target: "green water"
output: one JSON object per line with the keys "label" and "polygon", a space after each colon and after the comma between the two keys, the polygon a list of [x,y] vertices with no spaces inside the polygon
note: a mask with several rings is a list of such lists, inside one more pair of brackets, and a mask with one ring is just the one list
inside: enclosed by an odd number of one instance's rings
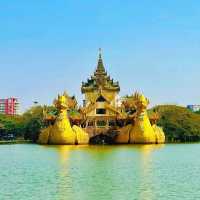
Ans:
{"label": "green water", "polygon": [[20,144],[16,145],[0,145],[0,200],[84,200],[99,200],[103,199],[126,200],[138,199],[145,200],[163,200],[161,199],[172,200],[184,199],[193,200],[200,199],[200,144],[178,144],[133,146],[132,145],[120,146],[43,146],[28,144]]}

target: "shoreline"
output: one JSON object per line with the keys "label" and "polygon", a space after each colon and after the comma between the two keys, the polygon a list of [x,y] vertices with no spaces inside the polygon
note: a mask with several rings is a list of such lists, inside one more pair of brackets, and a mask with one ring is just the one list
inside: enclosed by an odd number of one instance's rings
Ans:
{"label": "shoreline", "polygon": [[4,141],[3,139],[1,142],[0,140],[0,145],[9,144],[34,144],[32,141],[28,140],[6,140]]}
{"label": "shoreline", "polygon": [[[13,140],[3,141],[4,140],[0,141],[0,145],[9,144],[37,144],[30,140]],[[98,146],[112,145],[116,146],[121,145],[152,145],[150,144],[132,144],[129,143],[125,144],[87,144],[93,146],[95,145]],[[162,144],[189,144],[196,143],[200,143],[200,141],[193,141],[189,142],[167,142]],[[160,144],[156,144],[154,145],[158,145]],[[75,145],[73,146],[77,146],[79,145]],[[50,144],[49,146],[51,146]]]}

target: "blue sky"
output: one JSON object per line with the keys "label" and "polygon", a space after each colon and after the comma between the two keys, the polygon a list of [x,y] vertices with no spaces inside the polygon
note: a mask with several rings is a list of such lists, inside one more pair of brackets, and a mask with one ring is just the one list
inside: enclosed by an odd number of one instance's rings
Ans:
{"label": "blue sky", "polygon": [[0,98],[15,96],[20,99],[22,111],[32,105],[35,99],[42,104],[50,104],[59,91],[67,90],[71,95],[75,94],[81,103],[82,96],[80,90],[81,82],[86,80],[95,70],[99,47],[103,48],[103,59],[108,72],[116,80],[120,81],[121,91],[120,95],[129,94],[136,90],[142,91],[151,100],[152,104],[176,103],[181,105],[192,104],[200,104],[200,52],[200,0],[169,0],[165,1],[155,0],[120,0],[59,0],[55,1],[39,0],[30,1],[24,0],[0,0],[0,94]]}

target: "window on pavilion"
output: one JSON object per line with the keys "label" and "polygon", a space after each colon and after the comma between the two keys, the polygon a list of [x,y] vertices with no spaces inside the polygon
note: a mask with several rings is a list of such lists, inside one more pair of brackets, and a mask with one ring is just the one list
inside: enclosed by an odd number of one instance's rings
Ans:
{"label": "window on pavilion", "polygon": [[105,102],[106,100],[102,95],[98,97],[96,101],[97,102]]}
{"label": "window on pavilion", "polygon": [[106,121],[102,120],[98,120],[100,121],[97,121],[97,126],[100,127],[105,127],[107,125]]}
{"label": "window on pavilion", "polygon": [[106,114],[106,109],[105,109],[99,108],[101,109],[96,109],[96,114]]}

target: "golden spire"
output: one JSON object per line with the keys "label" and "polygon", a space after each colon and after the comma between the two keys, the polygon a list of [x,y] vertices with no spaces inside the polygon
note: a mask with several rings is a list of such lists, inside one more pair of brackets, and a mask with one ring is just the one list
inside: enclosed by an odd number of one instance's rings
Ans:
{"label": "golden spire", "polygon": [[99,57],[98,61],[97,70],[95,71],[100,72],[105,72],[105,68],[104,67],[102,57],[102,53],[101,55],[102,50],[103,49],[99,48]]}
{"label": "golden spire", "polygon": [[101,54],[102,50],[103,49],[99,48],[99,59],[103,58],[101,56]]}

